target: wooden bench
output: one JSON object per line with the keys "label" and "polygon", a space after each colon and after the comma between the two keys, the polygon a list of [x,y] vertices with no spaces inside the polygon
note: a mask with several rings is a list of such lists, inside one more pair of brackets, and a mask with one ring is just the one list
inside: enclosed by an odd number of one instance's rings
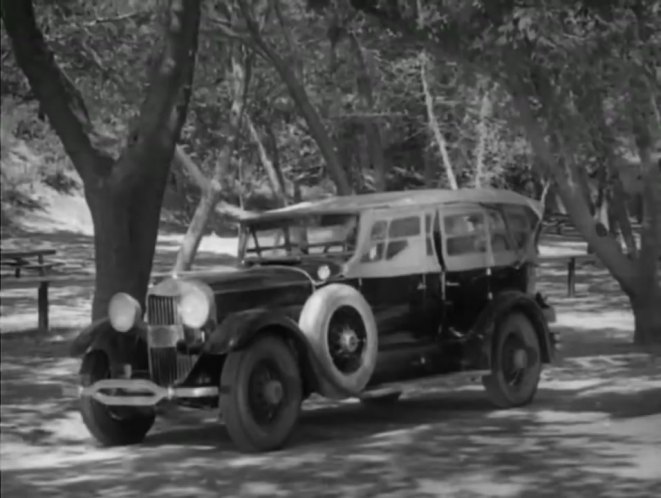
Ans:
{"label": "wooden bench", "polygon": [[598,263],[598,258],[593,254],[569,254],[571,255],[559,256],[543,256],[539,258],[539,263],[548,262],[566,262],[567,270],[566,284],[567,290],[567,297],[575,297],[576,293],[576,275],[577,263]]}
{"label": "wooden bench", "polygon": [[544,220],[543,225],[548,234],[549,229],[554,230],[556,235],[562,235],[565,228],[569,228],[572,226],[569,218],[567,215],[559,213],[555,213],[545,217]]}
{"label": "wooden bench", "polygon": [[[13,269],[12,275],[3,275],[1,282],[1,289],[22,288],[34,285],[38,286],[38,329],[45,332],[49,330],[48,302],[48,293],[49,287],[55,276],[49,274],[53,269],[64,264],[54,261],[46,261],[44,257],[55,255],[56,251],[52,249],[39,249],[41,250],[17,251],[8,251],[0,250],[0,267]],[[37,274],[26,276],[24,272],[34,272]]]}

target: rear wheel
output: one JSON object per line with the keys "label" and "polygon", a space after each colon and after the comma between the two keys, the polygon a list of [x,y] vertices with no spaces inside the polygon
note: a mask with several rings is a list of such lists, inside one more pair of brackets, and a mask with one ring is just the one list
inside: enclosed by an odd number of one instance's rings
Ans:
{"label": "rear wheel", "polygon": [[302,382],[298,364],[291,348],[280,338],[273,336],[266,336],[256,340],[245,349],[230,353],[226,359],[221,375],[220,398],[220,409],[230,437],[241,451],[269,451],[281,448],[290,437],[298,421],[302,399]]}
{"label": "rear wheel", "polygon": [[[106,446],[132,445],[141,442],[153,425],[155,420],[155,412],[152,408],[123,407],[112,407],[103,404],[89,396],[83,396],[80,401],[80,409],[83,421],[91,434],[101,443]],[[111,372],[107,355],[99,351],[92,351],[84,357],[81,372],[81,382],[82,386],[88,386],[100,380],[111,378]]]}
{"label": "rear wheel", "polygon": [[501,408],[507,408],[525,405],[531,401],[536,393],[542,368],[540,344],[533,323],[523,312],[512,312],[504,317],[496,332],[492,361],[492,373],[483,380],[488,397],[492,403]]}

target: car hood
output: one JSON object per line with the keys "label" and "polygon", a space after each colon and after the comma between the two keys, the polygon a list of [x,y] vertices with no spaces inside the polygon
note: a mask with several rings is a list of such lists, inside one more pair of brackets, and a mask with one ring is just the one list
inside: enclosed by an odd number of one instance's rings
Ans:
{"label": "car hood", "polygon": [[297,319],[300,310],[315,288],[315,284],[309,273],[299,267],[275,266],[261,266],[257,267],[231,269],[223,271],[196,271],[184,272],[165,278],[151,288],[149,294],[153,296],[179,296],[188,283],[201,282],[207,284],[213,292],[217,313],[216,317],[219,322],[231,313],[260,308],[280,309],[293,319]]}
{"label": "car hood", "polygon": [[313,278],[308,272],[299,267],[277,266],[261,266],[249,268],[230,268],[222,270],[201,270],[180,272],[164,278],[157,282],[150,290],[150,294],[170,295],[178,293],[178,281],[196,281],[205,283],[217,294],[257,291],[272,288],[291,286],[301,286],[314,288]]}

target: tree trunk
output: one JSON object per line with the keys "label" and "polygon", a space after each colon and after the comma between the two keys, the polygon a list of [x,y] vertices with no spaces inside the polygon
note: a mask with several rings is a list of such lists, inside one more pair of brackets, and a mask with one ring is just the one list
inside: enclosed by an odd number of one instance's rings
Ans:
{"label": "tree trunk", "polygon": [[150,276],[158,231],[161,206],[176,142],[184,122],[191,92],[199,28],[200,0],[193,0],[183,3],[170,0],[162,40],[156,50],[159,55],[150,71],[149,88],[128,138],[128,145],[116,161],[94,145],[91,138],[95,133],[80,93],[59,68],[36,22],[32,2],[2,2],[2,13],[4,24],[11,40],[17,63],[26,76],[30,86],[83,181],[86,200],[90,209],[94,226],[96,285],[92,308],[92,320],[106,316],[108,301],[115,292],[126,291],[140,301],[144,300]]}
{"label": "tree trunk", "polygon": [[475,160],[475,188],[482,188],[482,180],[484,173],[484,158],[486,151],[486,145],[488,129],[488,119],[491,114],[492,105],[489,88],[487,87],[484,92],[481,101],[479,117],[479,122],[477,127],[478,139],[476,147]]}
{"label": "tree trunk", "polygon": [[636,324],[635,342],[642,345],[661,344],[661,310],[661,237],[661,155],[653,153],[661,144],[661,123],[655,109],[655,88],[650,78],[641,69],[638,74],[634,74],[630,83],[630,91],[633,129],[633,133],[640,159],[643,185],[642,197],[643,201],[643,215],[639,256],[636,262],[639,286],[632,300]]}
{"label": "tree trunk", "polygon": [[657,285],[653,285],[646,289],[646,283],[642,282],[639,285],[639,291],[637,295],[630,297],[631,304],[635,322],[634,343],[643,347],[661,344],[661,305],[661,287]]}
{"label": "tree trunk", "polygon": [[[317,110],[312,104],[303,83],[297,76],[294,68],[279,54],[277,49],[272,46],[263,38],[260,25],[255,19],[248,1],[240,0],[239,6],[255,46],[260,54],[272,65],[285,85],[307,125],[311,136],[315,141],[325,162],[329,176],[336,186],[338,195],[350,195],[353,191],[346,172],[340,160],[334,143],[325,127]],[[281,12],[279,12],[279,21],[286,31],[286,22]]]}
{"label": "tree trunk", "polygon": [[225,135],[231,137],[223,144],[211,179],[206,179],[196,164],[179,149],[175,159],[180,161],[196,180],[202,193],[200,200],[182,241],[173,270],[174,272],[189,270],[191,267],[210,217],[220,199],[222,189],[223,179],[228,175],[230,163],[236,144],[244,115],[244,109],[248,83],[248,71],[249,57],[242,57],[244,48],[237,44],[231,51],[230,67],[228,71],[228,76],[232,84],[232,101],[229,118],[226,126]]}
{"label": "tree trunk", "polygon": [[179,249],[173,271],[176,272],[188,270],[190,269],[209,220],[220,197],[220,190],[211,187],[204,190],[186,232]]}
{"label": "tree trunk", "polygon": [[[383,142],[380,129],[378,123],[374,118],[366,117],[362,119],[362,124],[367,144],[367,150],[371,165],[374,171],[376,191],[380,192],[386,190],[386,168],[383,150]],[[357,75],[356,79],[358,94],[361,100],[363,112],[374,112],[374,103],[372,79],[370,76],[368,67],[362,49],[356,36],[351,34],[349,40],[357,65]]]}
{"label": "tree trunk", "polygon": [[442,133],[437,119],[435,114],[433,100],[428,84],[426,70],[427,60],[427,56],[423,51],[420,55],[420,76],[422,84],[427,112],[428,120],[428,125],[439,149],[450,188],[454,190],[458,189],[458,185],[449,156],[445,139]]}
{"label": "tree trunk", "polygon": [[287,199],[284,178],[282,172],[276,163],[270,159],[262,140],[250,116],[246,113],[246,121],[251,137],[257,148],[260,161],[266,172],[273,193],[279,205],[283,206],[287,204]]}
{"label": "tree trunk", "polygon": [[[513,102],[537,160],[536,164],[543,169],[541,173],[553,178],[556,185],[556,189],[569,216],[579,232],[618,282],[622,288],[628,294],[632,294],[634,287],[632,276],[634,272],[633,263],[625,257],[620,248],[614,240],[597,230],[586,194],[580,173],[568,154],[564,154],[563,161],[558,161],[555,156],[544,132],[534,114],[527,96],[523,93],[519,93],[515,82],[512,91]],[[558,146],[553,149],[563,151],[562,147]]]}
{"label": "tree trunk", "polygon": [[349,195],[353,191],[346,172],[340,161],[336,148],[317,111],[310,101],[304,86],[295,76],[289,67],[273,52],[269,57],[276,70],[287,87],[291,96],[308,127],[310,134],[315,141],[324,160],[330,177],[336,185],[337,195]]}
{"label": "tree trunk", "polygon": [[[597,230],[584,195],[581,179],[580,166],[573,161],[571,151],[558,147],[564,162],[557,161],[526,95],[520,90],[522,86],[513,81],[512,93],[514,104],[519,114],[532,147],[540,162],[553,177],[569,215],[583,237],[594,249],[596,254],[619,284],[631,302],[636,326],[635,341],[642,345],[661,342],[661,307],[657,304],[661,301],[659,261],[661,257],[661,171],[651,158],[652,138],[661,135],[660,126],[655,126],[641,112],[645,102],[630,106],[638,110],[633,117],[635,138],[643,168],[644,199],[646,215],[643,221],[640,252],[637,259],[629,259],[622,252],[621,247],[610,237]],[[561,107],[556,104],[553,92],[547,89],[540,98],[547,113],[545,117],[550,128],[559,128],[561,123],[553,119],[552,111]],[[645,98],[646,88],[631,88],[631,95]]]}
{"label": "tree trunk", "polygon": [[142,188],[131,192],[116,192],[108,188],[90,189],[86,196],[95,228],[94,235],[95,257],[95,290],[92,306],[92,321],[106,316],[108,302],[114,294],[121,291],[126,292],[137,298],[144,305],[144,297],[148,287],[156,241],[156,236],[146,223],[158,226],[158,211],[154,217],[155,208],[148,205]]}
{"label": "tree trunk", "polygon": [[611,202],[612,216],[623,238],[628,255],[632,257],[636,257],[638,252],[636,242],[631,224],[629,212],[625,200],[625,194],[621,182],[618,178],[614,178],[613,181],[612,201]]}

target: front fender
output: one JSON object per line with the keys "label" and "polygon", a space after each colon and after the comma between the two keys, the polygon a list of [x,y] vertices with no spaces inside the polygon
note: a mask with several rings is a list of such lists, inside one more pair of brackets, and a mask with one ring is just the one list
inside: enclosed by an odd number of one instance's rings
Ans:
{"label": "front fender", "polygon": [[323,369],[309,346],[308,340],[295,321],[280,311],[261,308],[231,314],[217,326],[204,346],[204,352],[211,354],[225,354],[247,347],[258,334],[268,330],[290,340],[296,349],[300,361],[307,392],[317,391],[328,382]]}
{"label": "front fender", "polygon": [[506,314],[514,310],[523,312],[533,323],[540,345],[542,360],[546,364],[552,361],[554,356],[554,349],[551,344],[551,337],[547,321],[543,311],[535,300],[528,295],[519,291],[512,290],[499,293],[480,314],[473,327],[468,341],[466,345],[473,365],[478,368],[487,369],[491,367],[493,341],[499,323]]}
{"label": "front fender", "polygon": [[234,313],[225,318],[214,330],[203,348],[205,352],[213,354],[225,354],[231,351],[244,348],[255,336],[259,331],[268,328],[277,328],[285,330],[292,335],[294,339],[303,341],[307,346],[307,339],[298,326],[296,322],[282,312],[261,308]]}
{"label": "front fender", "polygon": [[80,357],[92,351],[103,351],[107,356],[112,368],[129,363],[135,368],[146,368],[146,330],[142,326],[137,326],[125,333],[115,331],[107,317],[93,322],[79,333],[70,346],[70,354],[74,357]]}

